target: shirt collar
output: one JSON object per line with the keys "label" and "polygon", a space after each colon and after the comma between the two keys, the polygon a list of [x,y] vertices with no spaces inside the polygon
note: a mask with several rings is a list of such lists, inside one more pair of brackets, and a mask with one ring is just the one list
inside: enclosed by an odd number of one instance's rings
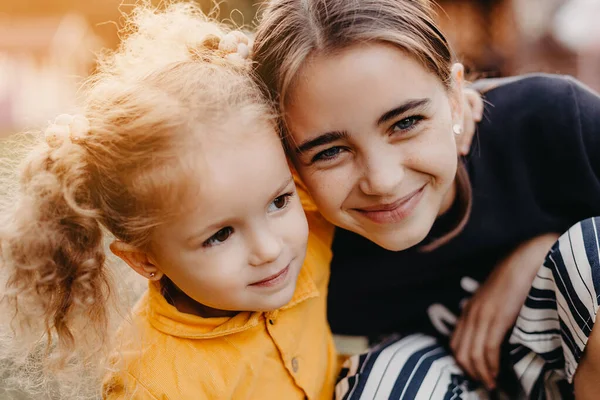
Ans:
{"label": "shirt collar", "polygon": [[[249,329],[259,324],[266,312],[241,312],[232,317],[206,318],[180,312],[162,296],[159,282],[149,282],[147,297],[147,311],[150,322],[155,329],[172,336],[191,339],[208,339],[232,334]],[[299,274],[294,294],[289,303],[277,310],[282,311],[293,307],[308,299],[319,296],[319,292],[312,278],[306,268],[302,267]]]}

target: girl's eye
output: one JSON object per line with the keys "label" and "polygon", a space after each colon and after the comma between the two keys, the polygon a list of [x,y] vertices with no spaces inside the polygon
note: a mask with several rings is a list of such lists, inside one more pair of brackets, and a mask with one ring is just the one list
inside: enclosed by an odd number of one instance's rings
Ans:
{"label": "girl's eye", "polygon": [[424,117],[418,116],[412,116],[403,119],[399,121],[392,126],[392,130],[393,132],[404,131],[408,131],[414,128],[423,118]]}
{"label": "girl's eye", "polygon": [[269,212],[273,212],[285,208],[289,203],[292,193],[289,193],[279,196],[273,200],[273,201],[269,206]]}
{"label": "girl's eye", "polygon": [[227,240],[231,235],[233,232],[233,228],[229,227],[227,227],[220,230],[208,239],[203,243],[203,247],[208,247],[220,244]]}
{"label": "girl's eye", "polygon": [[341,147],[337,146],[336,147],[332,147],[322,151],[318,153],[314,156],[312,160],[313,162],[318,161],[324,161],[331,160],[338,156],[343,150]]}

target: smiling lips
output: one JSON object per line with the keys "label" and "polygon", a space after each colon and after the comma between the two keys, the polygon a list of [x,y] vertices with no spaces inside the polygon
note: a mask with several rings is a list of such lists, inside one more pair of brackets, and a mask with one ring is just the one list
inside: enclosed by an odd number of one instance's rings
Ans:
{"label": "smiling lips", "polygon": [[354,210],[358,212],[365,217],[376,223],[383,224],[399,222],[411,214],[418,204],[422,197],[426,185],[425,185],[392,203],[383,204],[379,204]]}
{"label": "smiling lips", "polygon": [[275,286],[283,281],[287,277],[290,267],[289,263],[286,267],[277,273],[266,278],[266,279],[250,284],[250,286],[259,287],[270,287]]}

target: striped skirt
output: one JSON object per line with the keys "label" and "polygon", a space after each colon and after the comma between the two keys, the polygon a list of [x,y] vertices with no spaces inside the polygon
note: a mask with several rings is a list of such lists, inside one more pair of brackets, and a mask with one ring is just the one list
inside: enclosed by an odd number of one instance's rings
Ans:
{"label": "striped skirt", "polygon": [[[503,398],[544,399],[566,399],[573,398],[572,380],[582,356],[596,318],[600,288],[600,272],[599,217],[580,222],[563,234],[551,249],[532,284],[527,300],[521,310],[509,339],[507,359],[517,383],[518,395],[512,394]],[[335,392],[335,399],[438,399],[449,400],[502,398],[502,393],[488,393],[479,383],[472,380],[461,370],[450,352],[437,338],[420,333],[402,337],[390,337],[364,354],[351,357],[344,365]]]}

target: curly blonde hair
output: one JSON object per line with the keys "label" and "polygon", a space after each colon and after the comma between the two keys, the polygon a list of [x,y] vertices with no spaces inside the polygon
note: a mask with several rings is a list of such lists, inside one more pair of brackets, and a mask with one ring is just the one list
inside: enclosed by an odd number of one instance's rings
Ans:
{"label": "curly blonde hair", "polygon": [[21,170],[19,188],[13,207],[2,212],[0,265],[7,278],[4,301],[12,307],[16,329],[42,329],[50,349],[63,364],[74,354],[91,354],[107,344],[107,303],[112,289],[103,243],[103,234],[106,230],[117,239],[142,248],[149,246],[153,230],[178,210],[178,201],[188,185],[185,163],[187,157],[197,157],[191,145],[207,139],[206,133],[222,124],[230,113],[243,111],[256,117],[257,123],[273,124],[271,108],[252,79],[249,63],[224,57],[226,51],[219,50],[218,42],[229,30],[206,16],[193,4],[174,3],[161,12],[142,4],[127,18],[120,47],[100,58],[98,69],[84,86],[84,114],[89,122],[89,133],[75,144],[68,140],[58,146],[50,146],[37,134],[39,145],[29,155]]}

